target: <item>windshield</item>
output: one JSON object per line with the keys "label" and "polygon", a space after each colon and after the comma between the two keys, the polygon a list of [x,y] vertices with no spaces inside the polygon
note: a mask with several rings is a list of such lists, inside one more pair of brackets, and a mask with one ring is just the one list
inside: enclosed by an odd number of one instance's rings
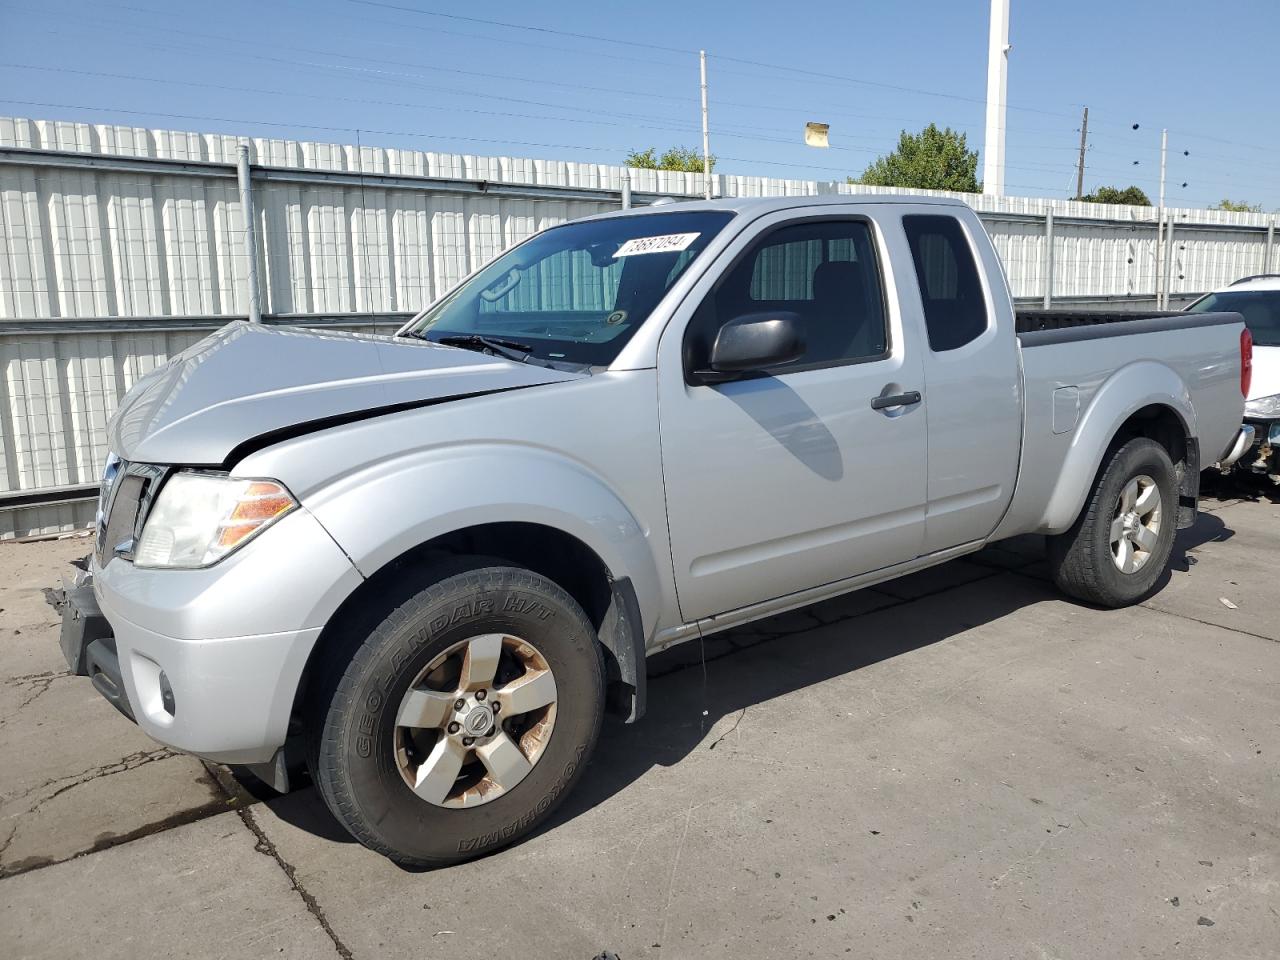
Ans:
{"label": "windshield", "polygon": [[1223,311],[1237,312],[1242,315],[1256,345],[1263,346],[1280,346],[1280,290],[1255,289],[1217,292],[1209,294],[1189,307],[1187,311],[1199,313]]}
{"label": "windshield", "polygon": [[597,366],[609,365],[689,265],[733,216],[730,212],[692,211],[618,217],[573,223],[549,229],[503,255],[476,274],[407,329],[404,334],[432,340],[484,346],[476,338],[498,342],[494,353],[513,346],[538,360]]}

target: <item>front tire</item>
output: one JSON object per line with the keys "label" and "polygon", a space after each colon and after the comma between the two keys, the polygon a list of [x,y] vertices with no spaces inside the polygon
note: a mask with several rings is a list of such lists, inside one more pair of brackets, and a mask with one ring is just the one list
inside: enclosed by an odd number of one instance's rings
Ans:
{"label": "front tire", "polygon": [[604,706],[604,668],[595,631],[578,604],[556,584],[523,568],[493,565],[451,574],[410,595],[367,634],[345,666],[334,666],[312,695],[308,725],[313,740],[309,756],[315,783],[332,814],[363,844],[408,866],[433,867],[487,854],[528,834],[545,820],[578,780],[598,737]]}
{"label": "front tire", "polygon": [[1153,594],[1168,563],[1175,534],[1178,511],[1177,481],[1173,464],[1165,448],[1149,438],[1135,438],[1124,443],[1112,454],[1079,518],[1068,531],[1048,539],[1048,556],[1056,585],[1070,596],[1105,607],[1116,608],[1140,602]]}

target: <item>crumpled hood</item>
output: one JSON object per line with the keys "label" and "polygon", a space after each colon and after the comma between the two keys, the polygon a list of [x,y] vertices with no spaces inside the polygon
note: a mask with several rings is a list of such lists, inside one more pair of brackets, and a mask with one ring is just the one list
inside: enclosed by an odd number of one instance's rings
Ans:
{"label": "crumpled hood", "polygon": [[585,376],[404,338],[254,325],[238,320],[203,340],[140,380],[124,399],[109,429],[110,449],[127,460],[163,464],[213,465],[223,463],[234,449],[256,439],[357,418],[462,397],[570,380]]}

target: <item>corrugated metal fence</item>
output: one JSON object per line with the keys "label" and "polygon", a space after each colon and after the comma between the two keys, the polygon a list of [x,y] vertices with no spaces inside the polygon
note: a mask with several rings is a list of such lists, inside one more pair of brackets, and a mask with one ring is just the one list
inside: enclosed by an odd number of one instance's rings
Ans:
{"label": "corrugated metal fence", "polygon": [[[546,226],[620,206],[625,169],[608,165],[433,153],[350,145],[270,140],[113,126],[0,118],[0,539],[52,531],[88,521],[93,486],[105,456],[104,427],[119,398],[139,377],[226,320],[248,313],[249,252],[234,168],[240,144],[251,148],[256,253],[263,312],[269,321],[389,329],[511,244]],[[1002,257],[1016,297],[1037,301],[1105,301],[1150,307],[1158,275],[1154,209],[956,194],[979,211]],[[1264,215],[1176,209],[1164,266],[1174,303],[1246,274],[1278,269],[1273,222]],[[900,191],[835,183],[715,174],[715,195],[769,196]],[[631,170],[634,202],[701,194],[700,175]]]}

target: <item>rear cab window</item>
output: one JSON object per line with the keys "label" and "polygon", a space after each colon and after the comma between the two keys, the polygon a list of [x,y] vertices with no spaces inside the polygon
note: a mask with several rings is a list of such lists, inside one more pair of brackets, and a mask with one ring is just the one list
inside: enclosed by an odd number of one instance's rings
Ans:
{"label": "rear cab window", "polygon": [[960,221],[952,215],[903,215],[903,225],[911,251],[922,301],[930,348],[935,352],[954,350],[976,339],[988,328],[989,320],[981,281],[968,238]]}

